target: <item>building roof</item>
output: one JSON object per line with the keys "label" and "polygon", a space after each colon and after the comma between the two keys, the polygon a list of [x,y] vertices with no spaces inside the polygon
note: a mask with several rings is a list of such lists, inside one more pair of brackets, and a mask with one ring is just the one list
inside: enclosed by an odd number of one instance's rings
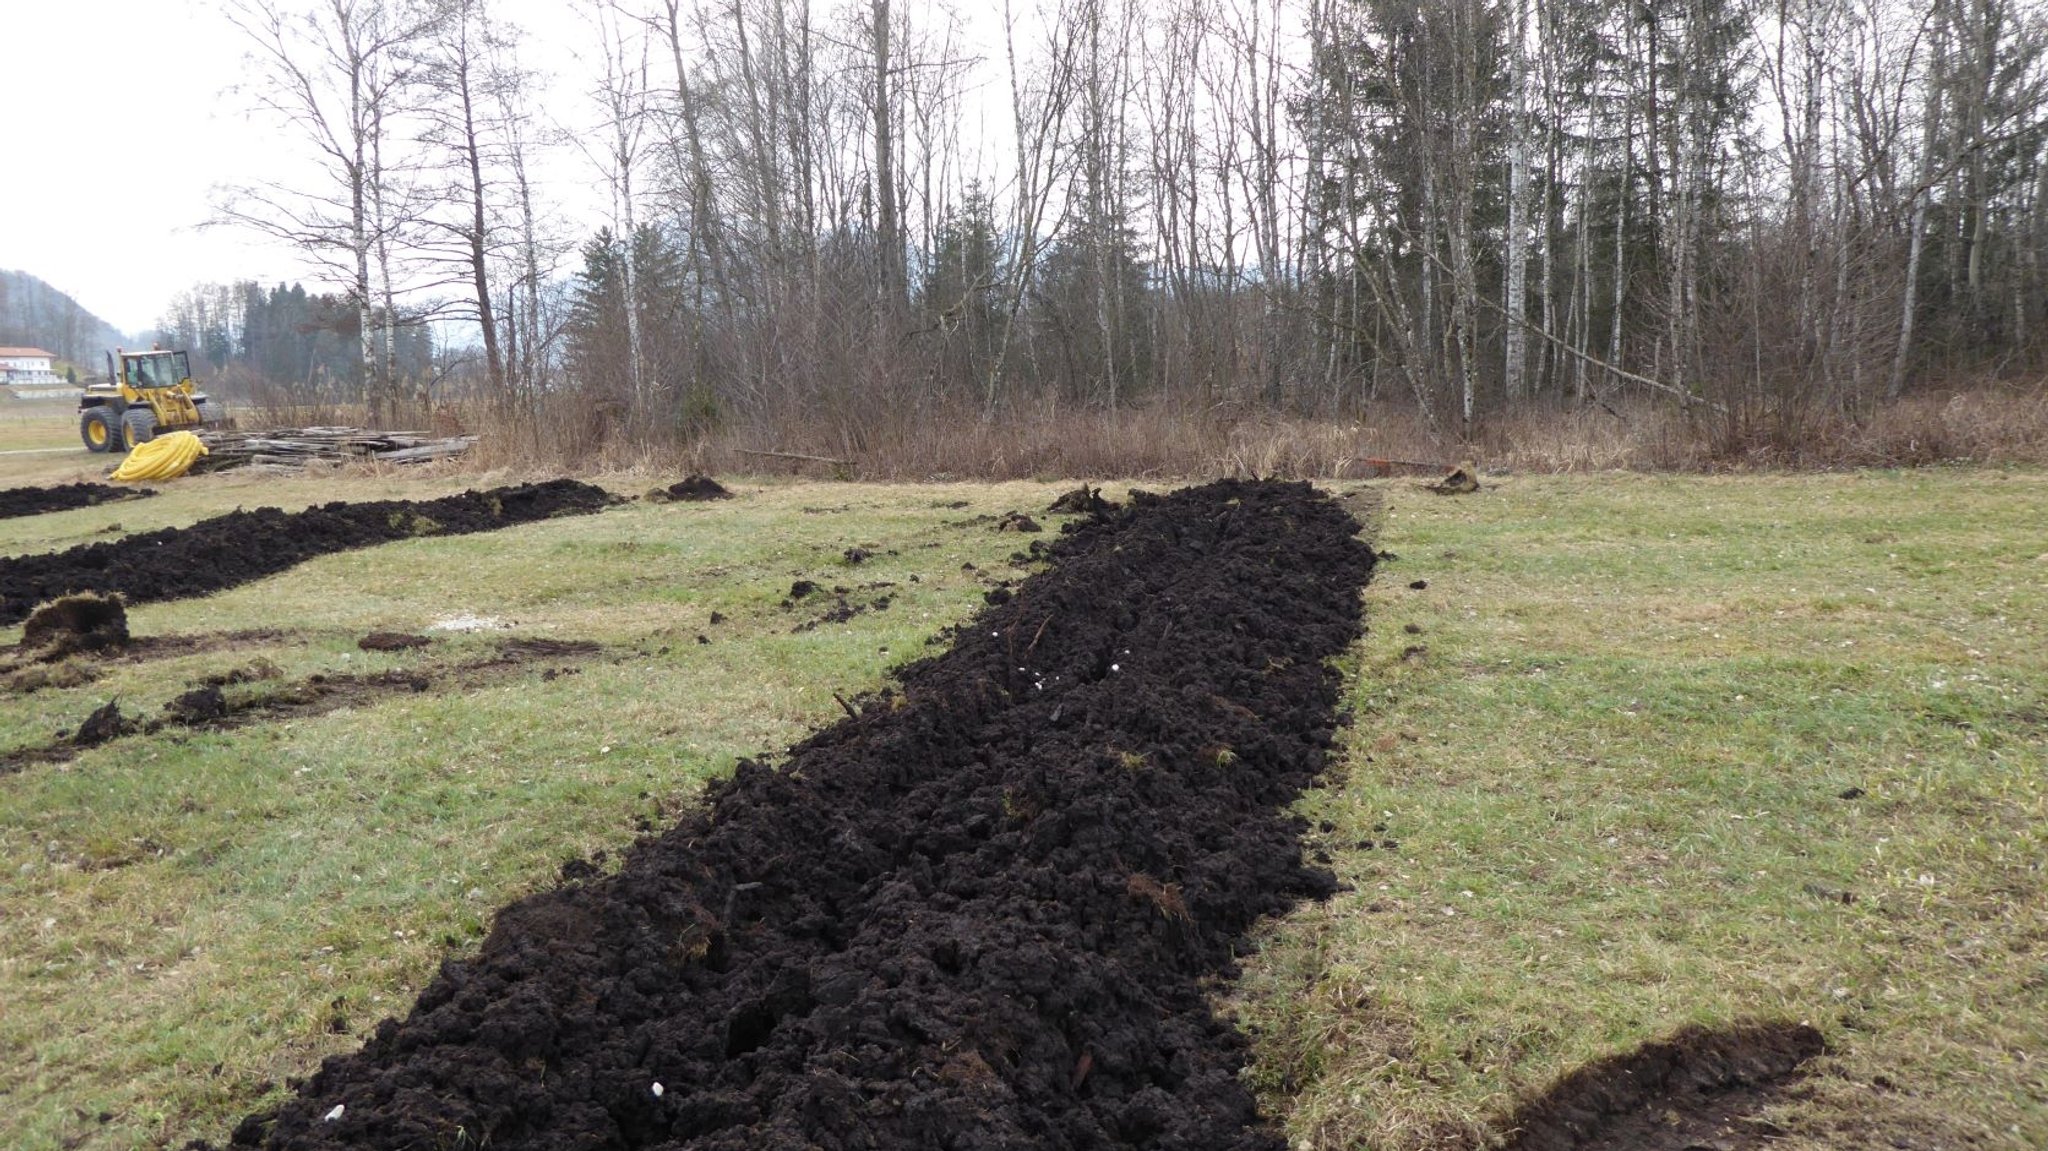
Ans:
{"label": "building roof", "polygon": [[0,347],[0,357],[15,358],[32,357],[54,359],[54,354],[37,348],[27,347]]}

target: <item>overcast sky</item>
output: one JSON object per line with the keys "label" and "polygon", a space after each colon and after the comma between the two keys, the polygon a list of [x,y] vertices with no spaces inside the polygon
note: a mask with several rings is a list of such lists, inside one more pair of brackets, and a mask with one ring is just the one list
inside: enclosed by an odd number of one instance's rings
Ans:
{"label": "overcast sky", "polygon": [[[172,295],[199,282],[304,280],[310,273],[290,252],[265,247],[247,232],[225,227],[204,229],[216,186],[253,183],[288,174],[275,169],[280,150],[275,125],[247,113],[247,100],[231,91],[243,71],[244,40],[211,0],[0,0],[0,83],[6,110],[0,121],[7,157],[0,169],[0,266],[34,274],[73,296],[84,307],[126,332],[153,327]],[[495,10],[539,32],[525,52],[530,62],[557,75],[572,73],[584,21],[574,0],[501,0]],[[552,192],[557,203],[602,205],[594,191],[566,175]],[[581,114],[578,86],[564,80],[567,90],[548,102],[559,114]]]}

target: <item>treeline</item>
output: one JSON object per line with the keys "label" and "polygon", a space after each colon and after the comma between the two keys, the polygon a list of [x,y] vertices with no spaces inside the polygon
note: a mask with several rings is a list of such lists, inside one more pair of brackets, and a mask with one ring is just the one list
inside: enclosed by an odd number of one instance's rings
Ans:
{"label": "treeline", "polygon": [[104,352],[122,344],[125,338],[113,327],[77,303],[72,297],[33,275],[20,271],[0,269],[0,346],[37,347],[72,365],[79,374],[88,375],[100,369]]}
{"label": "treeline", "polygon": [[[327,162],[327,183],[242,197],[225,211],[327,260],[356,319],[355,377],[373,396],[398,391],[390,334],[425,314],[475,325],[473,387],[513,413],[564,395],[588,396],[589,436],[671,437],[735,422],[815,421],[848,446],[905,417],[1157,405],[1338,415],[1394,403],[1452,434],[1497,411],[1640,396],[1723,409],[1802,405],[1855,413],[1926,380],[2036,372],[2048,363],[2048,10],[2019,0],[1634,0],[1052,0],[1003,8],[993,32],[940,6],[891,0],[624,0],[597,8],[588,29],[593,124],[572,145],[610,186],[613,226],[579,243],[552,223],[538,172],[565,143],[534,112],[541,86],[520,63],[520,33],[480,0],[328,0],[300,17],[282,0],[238,0],[238,20],[273,75],[268,106]],[[277,210],[292,195],[327,212]]]}
{"label": "treeline", "polygon": [[[359,313],[345,297],[330,293],[310,293],[300,284],[268,287],[246,282],[200,285],[176,295],[157,324],[158,342],[191,352],[193,368],[209,383],[245,399],[282,399],[324,404],[359,402],[363,398],[360,350],[362,345]],[[432,331],[414,322],[389,325],[389,378],[417,398],[438,378]],[[371,313],[373,335],[384,332],[382,312]]]}

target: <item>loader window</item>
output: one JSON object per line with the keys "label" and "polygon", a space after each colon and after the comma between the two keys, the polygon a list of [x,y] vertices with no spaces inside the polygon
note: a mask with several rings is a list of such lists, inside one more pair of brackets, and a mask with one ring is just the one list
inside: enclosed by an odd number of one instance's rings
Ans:
{"label": "loader window", "polygon": [[187,353],[182,352],[166,354],[128,357],[128,379],[131,387],[142,389],[162,388],[175,386],[189,376]]}

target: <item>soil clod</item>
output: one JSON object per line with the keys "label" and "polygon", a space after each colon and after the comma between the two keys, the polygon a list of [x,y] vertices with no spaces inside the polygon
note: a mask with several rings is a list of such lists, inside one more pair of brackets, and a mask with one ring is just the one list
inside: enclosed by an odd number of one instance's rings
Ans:
{"label": "soil clod", "polygon": [[1043,527],[1025,513],[1013,511],[1006,514],[996,521],[994,529],[999,532],[1039,533],[1043,531]]}
{"label": "soil clod", "polygon": [[122,713],[117,700],[111,700],[94,710],[70,737],[71,744],[77,747],[93,747],[119,738],[137,730],[137,725]]}
{"label": "soil clod", "polygon": [[696,502],[733,498],[733,493],[715,480],[701,474],[693,473],[681,481],[664,488],[657,488],[649,492],[645,498],[653,502]]}
{"label": "soil clod", "polygon": [[180,726],[199,726],[225,718],[229,713],[229,707],[220,686],[203,685],[173,698],[164,705],[164,712],[169,721]]}

